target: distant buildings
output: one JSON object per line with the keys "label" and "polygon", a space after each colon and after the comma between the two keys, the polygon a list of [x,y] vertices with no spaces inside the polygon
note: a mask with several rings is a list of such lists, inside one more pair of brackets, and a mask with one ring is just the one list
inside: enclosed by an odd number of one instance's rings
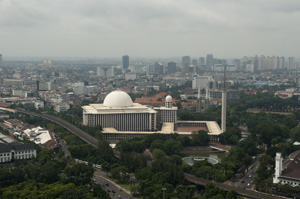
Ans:
{"label": "distant buildings", "polygon": [[52,66],[53,62],[52,64],[52,59],[44,59],[43,61],[43,65],[48,66]]}
{"label": "distant buildings", "polygon": [[288,69],[295,69],[294,57],[289,57],[288,60]]}
{"label": "distant buildings", "polygon": [[123,57],[122,55],[122,67],[125,71],[126,70],[129,68],[129,56],[128,55],[124,55]]}
{"label": "distant buildings", "polygon": [[65,103],[59,103],[54,105],[54,110],[59,113],[65,112],[69,110],[70,109],[70,105]]}
{"label": "distant buildings", "polygon": [[200,57],[199,60],[199,66],[201,66],[205,65],[205,57]]}
{"label": "distant buildings", "polygon": [[185,73],[189,72],[189,69],[191,64],[191,60],[190,56],[183,56],[182,59],[182,72]]}
{"label": "distant buildings", "polygon": [[214,66],[214,61],[213,54],[207,54],[206,59],[206,67],[211,68]]}
{"label": "distant buildings", "polygon": [[176,63],[174,62],[168,62],[167,69],[167,73],[170,74],[175,73],[177,70]]}
{"label": "distant buildings", "polygon": [[205,76],[193,75],[192,84],[192,88],[194,89],[198,89],[198,88],[202,89],[205,88],[205,89],[207,88],[211,89],[215,87],[214,85],[215,81],[212,76]]}
{"label": "distant buildings", "polygon": [[112,66],[99,66],[101,67],[97,67],[97,76],[100,77],[113,77],[114,75],[114,67]]}

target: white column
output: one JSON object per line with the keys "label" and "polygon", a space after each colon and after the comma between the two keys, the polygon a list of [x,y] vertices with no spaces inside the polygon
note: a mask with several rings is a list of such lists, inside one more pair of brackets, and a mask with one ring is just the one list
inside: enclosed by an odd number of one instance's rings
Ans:
{"label": "white column", "polygon": [[222,132],[225,132],[226,130],[226,92],[224,89],[222,92],[222,119],[221,126]]}
{"label": "white column", "polygon": [[278,177],[280,177],[280,176],[282,172],[282,160],[281,153],[276,153],[275,162],[275,174],[273,179],[273,183],[277,183],[279,182]]}

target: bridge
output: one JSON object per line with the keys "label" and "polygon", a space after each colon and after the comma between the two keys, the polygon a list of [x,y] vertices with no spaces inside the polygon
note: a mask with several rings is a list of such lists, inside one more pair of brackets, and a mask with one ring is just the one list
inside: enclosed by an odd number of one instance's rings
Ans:
{"label": "bridge", "polygon": [[244,196],[248,198],[263,199],[287,199],[286,197],[278,196],[250,190],[239,188],[228,184],[220,183],[196,177],[196,176],[186,173],[184,173],[186,180],[195,184],[204,186],[208,184],[210,182],[215,186],[226,191],[230,191],[233,190],[237,192],[240,195]]}

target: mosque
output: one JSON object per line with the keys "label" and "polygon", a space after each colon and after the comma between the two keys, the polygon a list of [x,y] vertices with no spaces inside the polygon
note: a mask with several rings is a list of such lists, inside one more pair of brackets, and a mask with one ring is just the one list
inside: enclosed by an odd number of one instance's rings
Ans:
{"label": "mosque", "polygon": [[103,104],[91,104],[86,106],[82,106],[83,110],[83,124],[89,126],[102,126],[103,130],[102,133],[105,139],[110,142],[116,142],[122,139],[137,137],[141,137],[155,133],[168,134],[177,133],[183,136],[191,136],[192,132],[202,130],[207,131],[210,138],[211,142],[219,142],[219,135],[223,132],[215,121],[177,121],[177,107],[173,106],[172,101],[172,97],[168,95],[165,101],[165,106],[157,107],[151,107],[137,103],[133,103],[131,97],[125,92],[117,90],[108,94],[105,98]]}

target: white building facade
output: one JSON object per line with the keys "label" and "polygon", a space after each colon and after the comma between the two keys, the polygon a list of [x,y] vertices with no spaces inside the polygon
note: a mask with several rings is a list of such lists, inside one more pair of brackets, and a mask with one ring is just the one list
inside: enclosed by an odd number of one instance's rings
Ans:
{"label": "white building facade", "polygon": [[275,173],[273,177],[273,183],[275,183],[286,184],[294,187],[300,185],[300,151],[293,152],[284,162],[281,153],[276,153],[275,162]]}
{"label": "white building facade", "polygon": [[157,112],[151,108],[137,103],[133,103],[129,95],[122,91],[117,90],[112,92],[105,97],[103,104],[91,104],[87,106],[83,106],[83,124],[90,126],[102,126],[102,128],[114,128],[119,131],[154,131],[156,127],[156,120]]}
{"label": "white building facade", "polygon": [[24,160],[29,159],[36,158],[37,154],[33,144],[10,143],[8,144],[0,143],[0,163],[10,162],[14,160]]}

